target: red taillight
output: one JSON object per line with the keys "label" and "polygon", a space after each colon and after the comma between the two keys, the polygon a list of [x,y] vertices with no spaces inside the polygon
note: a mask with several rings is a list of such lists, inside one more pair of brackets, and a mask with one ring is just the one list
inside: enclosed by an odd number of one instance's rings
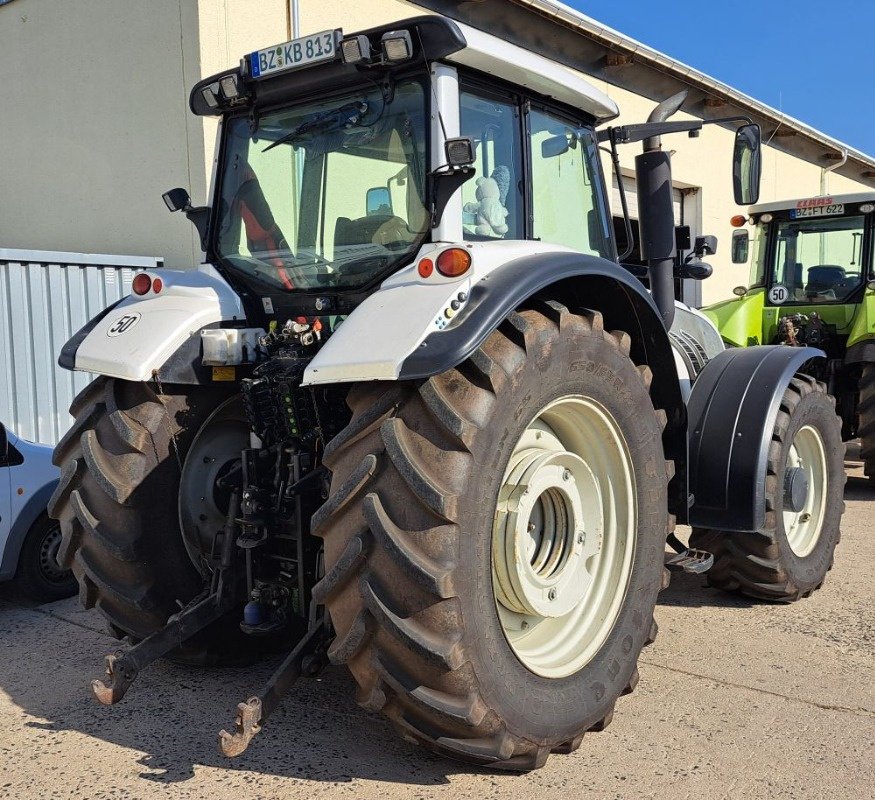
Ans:
{"label": "red taillight", "polygon": [[434,264],[432,260],[428,258],[423,258],[418,265],[418,273],[423,278],[427,278],[432,275],[434,268]]}
{"label": "red taillight", "polygon": [[471,256],[467,250],[460,248],[450,248],[440,253],[437,259],[436,265],[439,273],[447,277],[458,277],[464,274],[471,266]]}
{"label": "red taillight", "polygon": [[152,279],[147,273],[139,273],[132,279],[132,290],[134,294],[141,296],[146,294],[152,287]]}
{"label": "red taillight", "polygon": [[152,289],[153,293],[157,294],[162,291],[163,285],[163,281],[157,277],[152,280]]}
{"label": "red taillight", "polygon": [[739,228],[745,225],[747,221],[747,217],[743,215],[736,215],[731,218],[730,223],[733,227]]}

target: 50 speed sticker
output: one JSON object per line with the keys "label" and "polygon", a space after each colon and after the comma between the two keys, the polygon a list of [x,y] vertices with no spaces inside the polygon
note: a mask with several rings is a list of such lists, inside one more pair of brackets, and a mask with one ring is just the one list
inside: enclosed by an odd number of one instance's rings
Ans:
{"label": "50 speed sticker", "polygon": [[789,298],[789,292],[786,286],[780,284],[776,284],[771,287],[768,294],[768,298],[771,303],[777,305],[785,303]]}
{"label": "50 speed sticker", "polygon": [[114,322],[107,331],[107,337],[116,337],[130,330],[141,318],[141,313],[133,312],[123,316]]}

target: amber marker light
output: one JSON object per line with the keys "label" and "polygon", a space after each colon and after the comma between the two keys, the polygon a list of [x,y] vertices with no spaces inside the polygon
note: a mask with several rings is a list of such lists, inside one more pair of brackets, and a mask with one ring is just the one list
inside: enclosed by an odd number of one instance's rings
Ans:
{"label": "amber marker light", "polygon": [[423,258],[418,265],[418,273],[423,278],[427,278],[432,275],[434,268],[434,262],[428,258]]}
{"label": "amber marker light", "polygon": [[730,222],[733,227],[737,228],[741,227],[745,225],[747,221],[747,217],[743,215],[736,215],[731,218]]}
{"label": "amber marker light", "polygon": [[471,257],[467,250],[460,248],[450,248],[440,253],[436,264],[438,272],[445,277],[450,277],[454,278],[463,275],[471,267]]}
{"label": "amber marker light", "polygon": [[139,273],[132,279],[132,289],[133,293],[139,296],[145,295],[152,287],[152,279],[147,273]]}

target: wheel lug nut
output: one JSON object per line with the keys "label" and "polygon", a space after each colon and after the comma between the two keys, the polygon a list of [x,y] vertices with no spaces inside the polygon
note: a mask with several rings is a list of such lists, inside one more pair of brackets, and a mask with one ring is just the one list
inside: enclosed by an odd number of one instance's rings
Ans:
{"label": "wheel lug nut", "polygon": [[564,481],[566,481],[570,480],[571,476],[571,472],[567,468],[563,470],[563,472],[562,476]]}
{"label": "wheel lug nut", "polygon": [[526,629],[528,627],[528,623],[526,620],[522,620],[521,623],[521,627],[522,629]]}
{"label": "wheel lug nut", "polygon": [[555,588],[551,588],[548,593],[548,599],[551,601],[555,600],[556,596],[556,592]]}

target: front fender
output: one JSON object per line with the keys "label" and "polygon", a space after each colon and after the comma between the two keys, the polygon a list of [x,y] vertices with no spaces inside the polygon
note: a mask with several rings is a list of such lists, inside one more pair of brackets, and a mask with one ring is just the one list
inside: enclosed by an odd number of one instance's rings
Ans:
{"label": "front fender", "polygon": [[141,297],[130,295],[100,314],[70,339],[62,350],[58,363],[63,368],[86,371],[132,381],[147,381],[178,351],[194,344],[199,354],[201,329],[225,321],[245,320],[245,314],[240,298],[214,269],[205,267],[198,270],[183,271],[167,270],[147,274],[162,281],[163,286],[158,294],[151,291]]}
{"label": "front fender", "polygon": [[689,442],[689,486],[693,499],[689,514],[689,525],[732,531],[754,531],[762,528],[765,520],[765,485],[768,449],[774,429],[781,400],[792,377],[806,362],[825,359],[825,354],[818,349],[781,346],[754,346],[726,350],[709,361],[694,384],[688,405]]}
{"label": "front fender", "polygon": [[725,341],[736,347],[744,347],[761,344],[763,340],[763,317],[765,294],[764,288],[756,288],[739,298],[732,298],[701,309],[702,313],[712,321]]}

